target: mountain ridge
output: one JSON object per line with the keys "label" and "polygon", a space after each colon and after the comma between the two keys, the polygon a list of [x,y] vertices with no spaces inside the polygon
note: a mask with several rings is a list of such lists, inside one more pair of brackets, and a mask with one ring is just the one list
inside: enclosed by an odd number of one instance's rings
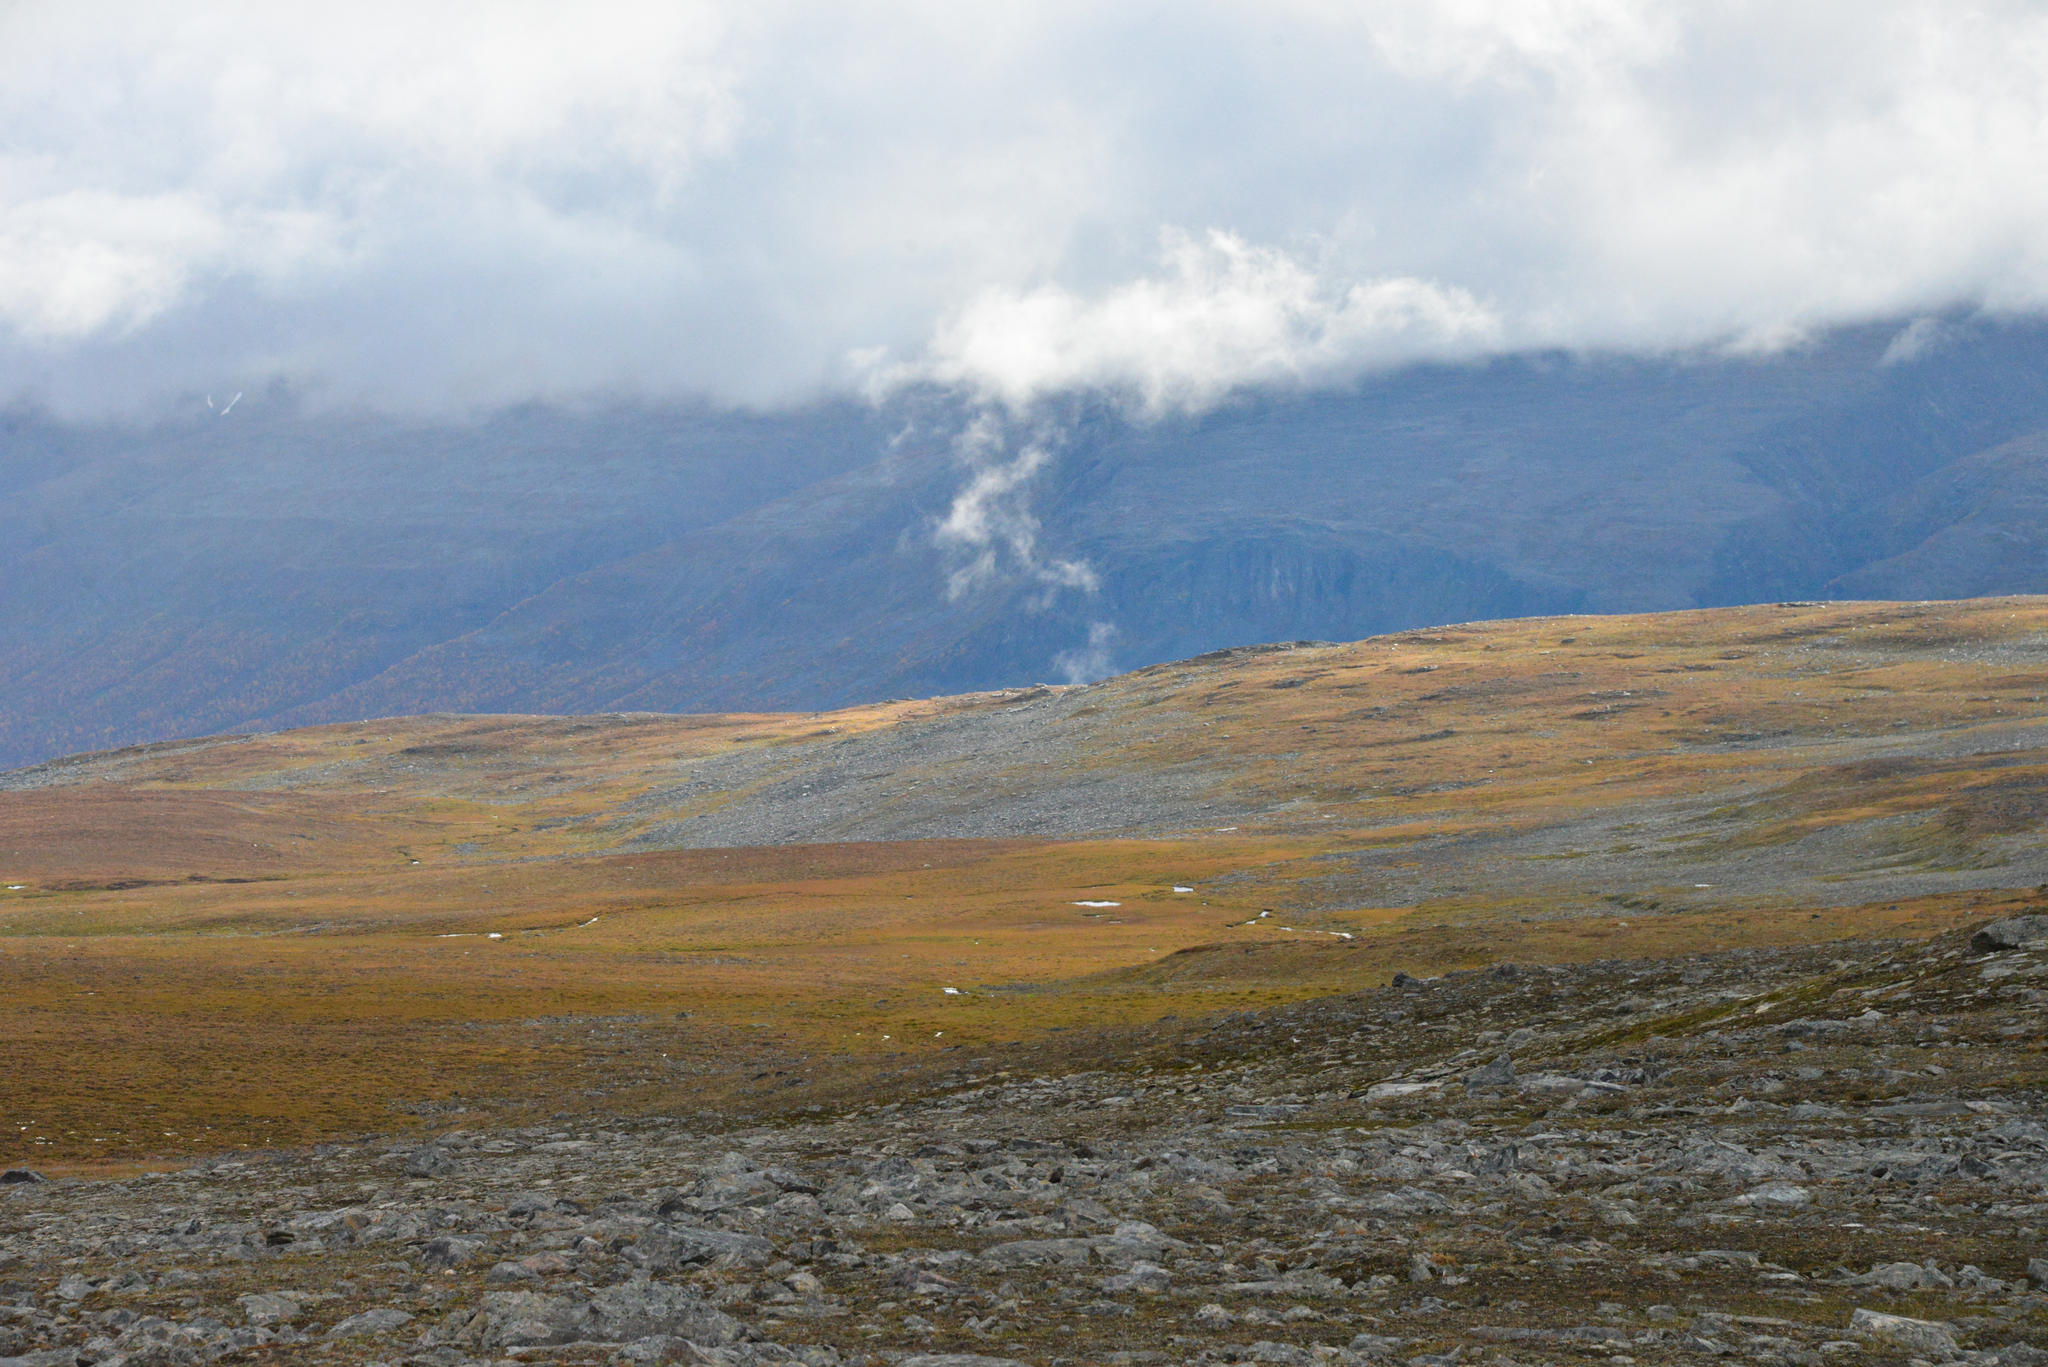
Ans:
{"label": "mountain ridge", "polygon": [[[1440,622],[1576,611],[1636,611],[1831,597],[1926,598],[2048,589],[2048,552],[2038,531],[2048,428],[2048,323],[1952,320],[1941,344],[1905,362],[1887,358],[1897,323],[1846,329],[1775,357],[1530,357],[1396,372],[1337,395],[1247,396],[1205,415],[1134,425],[1108,404],[1071,404],[976,464],[955,443],[969,413],[944,394],[765,415],[623,408],[516,410],[466,425],[299,413],[285,397],[252,396],[233,417],[134,431],[76,428],[16,413],[0,431],[9,497],[0,503],[0,645],[10,662],[0,704],[0,765],[144,739],[438,710],[568,711],[810,708],[1072,678],[1273,638],[1345,639]],[[988,509],[998,520],[979,544],[943,543],[937,532],[971,481],[1043,439],[1051,459]],[[996,571],[951,594],[948,578],[983,551]],[[1053,561],[1086,564],[1092,589],[1047,581]]]}

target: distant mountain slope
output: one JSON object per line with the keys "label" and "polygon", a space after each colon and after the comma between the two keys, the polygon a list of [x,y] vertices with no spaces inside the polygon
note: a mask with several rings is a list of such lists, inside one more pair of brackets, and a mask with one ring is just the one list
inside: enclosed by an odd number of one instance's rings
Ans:
{"label": "distant mountain slope", "polygon": [[1986,591],[1985,586],[2006,582],[2048,583],[2048,433],[2036,433],[1945,465],[1886,502],[1876,521],[1902,549],[1831,581],[1831,587],[1848,597],[1966,597]]}
{"label": "distant mountain slope", "polygon": [[879,438],[862,410],[826,410],[778,420],[622,410],[583,415],[521,410],[472,427],[410,427],[380,420],[317,420],[247,399],[230,419],[177,423],[142,432],[66,429],[22,415],[0,425],[0,762],[5,765],[64,751],[248,725],[318,701],[415,653],[476,627],[550,584],[868,461]]}
{"label": "distant mountain slope", "polygon": [[1049,461],[1003,507],[1034,522],[1037,563],[1085,562],[1095,588],[1052,587],[1017,563],[950,595],[947,576],[963,562],[933,531],[972,474],[950,449],[958,412],[921,395],[882,410],[828,406],[792,415],[520,410],[471,426],[323,419],[249,399],[233,417],[132,432],[69,428],[19,415],[0,431],[0,764],[161,736],[428,710],[577,710],[808,707],[1089,675],[1256,640],[1355,637],[1435,622],[1565,611],[1626,611],[1828,596],[1930,597],[2048,590],[2048,324],[1952,322],[1938,344],[1903,359],[1890,351],[1899,323],[1846,331],[1773,358],[1532,358],[1400,372],[1340,395],[1247,400],[1203,417],[1136,425],[1098,407],[1070,411]]}

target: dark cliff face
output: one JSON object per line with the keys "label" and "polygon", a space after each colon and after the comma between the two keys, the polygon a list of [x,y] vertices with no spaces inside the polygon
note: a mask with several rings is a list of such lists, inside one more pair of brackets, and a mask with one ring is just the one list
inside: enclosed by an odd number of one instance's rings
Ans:
{"label": "dark cliff face", "polygon": [[1553,612],[1633,610],[1828,596],[1922,597],[2048,590],[2048,324],[1958,320],[1939,344],[1906,361],[1884,360],[1898,323],[1848,330],[1781,357],[1653,360],[1540,356],[1390,374],[1343,394],[1246,399],[1203,417],[1134,425],[1098,404],[1061,414],[1048,460],[1001,505],[1031,523],[1035,564],[1085,563],[1064,585],[996,543],[995,570],[952,592],[948,580],[978,550],[934,535],[971,473],[949,449],[959,413],[926,395],[881,411],[846,405],[770,416],[625,408],[509,411],[482,423],[433,426],[300,413],[282,399],[143,431],[67,427],[19,413],[0,424],[0,764],[175,734],[426,710],[573,710],[797,707],[1087,675],[1264,639],[1345,638],[1437,622]]}
{"label": "dark cliff face", "polygon": [[1567,586],[1541,586],[1518,579],[1493,564],[1378,533],[1339,534],[1312,523],[1279,523],[1217,530],[1196,540],[1161,542],[1108,558],[1096,619],[1116,624],[1116,634],[1107,643],[1116,658],[1138,665],[1256,641],[1306,639],[1343,640],[1447,621],[1573,612],[1584,604],[1584,591]]}

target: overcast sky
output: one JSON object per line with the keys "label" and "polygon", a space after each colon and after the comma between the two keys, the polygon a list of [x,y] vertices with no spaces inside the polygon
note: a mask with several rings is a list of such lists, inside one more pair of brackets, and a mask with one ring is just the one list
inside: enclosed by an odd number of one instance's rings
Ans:
{"label": "overcast sky", "polygon": [[734,3],[236,3],[0,3],[0,403],[25,397],[73,414],[145,410],[283,377],[317,400],[431,412],[612,392],[769,405],[935,378],[1017,405],[1064,389],[1110,388],[1153,410],[1198,407],[1241,385],[1325,385],[1406,360],[1525,348],[1777,347],[1829,323],[1969,306],[2033,312],[2048,298],[2048,5],[1957,0],[1412,0],[1408,3]]}

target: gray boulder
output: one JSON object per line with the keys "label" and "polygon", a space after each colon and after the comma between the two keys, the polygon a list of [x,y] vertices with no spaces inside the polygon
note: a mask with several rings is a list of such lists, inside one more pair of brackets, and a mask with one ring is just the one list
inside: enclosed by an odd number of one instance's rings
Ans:
{"label": "gray boulder", "polygon": [[1504,1051],[1491,1062],[1467,1073],[1465,1079],[1467,1090],[1476,1092],[1512,1089],[1516,1086],[1517,1079],[1511,1056]]}
{"label": "gray boulder", "polygon": [[667,1226],[651,1229],[638,1240],[635,1245],[650,1266],[673,1266],[706,1263],[722,1267],[764,1267],[774,1259],[774,1245],[762,1236],[715,1229],[689,1226]]}
{"label": "gray boulder", "polygon": [[1126,1271],[1104,1279],[1101,1284],[1101,1290],[1110,1295],[1137,1293],[1152,1295],[1164,1294],[1170,1288],[1172,1277],[1166,1269],[1147,1261],[1137,1261]]}
{"label": "gray boulder", "polygon": [[1083,1265],[1090,1261],[1095,1241],[1083,1238],[1051,1238],[1013,1241],[989,1247],[980,1254],[981,1261],[993,1267],[1008,1267],[1049,1264]]}
{"label": "gray boulder", "polygon": [[652,1339],[674,1339],[712,1348],[739,1342],[746,1326],[709,1304],[694,1288],[658,1281],[637,1281],[606,1288],[592,1296],[553,1295],[532,1291],[500,1291],[485,1293],[478,1326],[462,1331],[462,1338],[474,1334],[478,1345],[490,1351],[583,1341],[631,1343]]}
{"label": "gray boulder", "polygon": [[1769,1209],[1796,1209],[1813,1203],[1813,1194],[1808,1188],[1787,1182],[1773,1182],[1753,1189],[1735,1198],[1734,1204]]}
{"label": "gray boulder", "polygon": [[252,1326],[271,1326],[289,1322],[297,1318],[303,1307],[306,1298],[296,1293],[286,1292],[249,1293],[238,1298],[237,1303],[243,1311],[247,1323]]}
{"label": "gray boulder", "polygon": [[1926,1290],[1949,1289],[1954,1285],[1952,1279],[1934,1268],[1904,1261],[1875,1265],[1866,1273],[1853,1279],[1853,1284],[1903,1292]]}
{"label": "gray boulder", "polygon": [[1406,1346],[1407,1340],[1402,1338],[1378,1335],[1363,1331],[1354,1337],[1348,1345],[1350,1351],[1368,1358],[1396,1356]]}
{"label": "gray boulder", "polygon": [[380,1307],[348,1317],[334,1325],[326,1334],[329,1339],[365,1336],[388,1333],[412,1321],[414,1317],[409,1312],[393,1307]]}
{"label": "gray boulder", "polygon": [[403,1170],[407,1176],[415,1178],[428,1178],[447,1172],[456,1166],[455,1160],[444,1150],[437,1145],[429,1144],[407,1155],[403,1163]]}
{"label": "gray boulder", "polygon": [[1954,1338],[1954,1327],[1944,1322],[1928,1321],[1859,1308],[1852,1313],[1848,1331],[1854,1337],[1873,1341],[1918,1354],[1928,1355],[1937,1360],[1947,1360],[1959,1356],[1960,1350]]}
{"label": "gray boulder", "polygon": [[485,1293],[481,1314],[483,1323],[479,1339],[482,1348],[497,1349],[555,1343],[565,1343],[581,1337],[579,1330],[586,1317],[583,1306],[569,1298],[528,1291],[504,1291]]}
{"label": "gray boulder", "polygon": [[904,1269],[890,1279],[890,1285],[910,1295],[933,1297],[952,1295],[959,1291],[959,1283],[927,1268],[912,1266]]}
{"label": "gray boulder", "polygon": [[635,1281],[600,1290],[589,1303],[587,1326],[581,1337],[608,1342],[628,1342],[662,1334],[694,1344],[720,1346],[738,1342],[746,1330],[741,1322],[710,1305],[694,1288],[660,1281]]}
{"label": "gray boulder", "polygon": [[1996,1351],[1977,1355],[1985,1367],[2048,1367],[2048,1350],[2039,1349],[2023,1341],[2015,1341]]}
{"label": "gray boulder", "polygon": [[1088,1240],[1097,1259],[1107,1264],[1128,1268],[1142,1262],[1156,1262],[1170,1252],[1186,1251],[1187,1245],[1164,1234],[1153,1225],[1140,1221],[1126,1221],[1118,1224],[1112,1233]]}
{"label": "gray boulder", "polygon": [[724,1259],[730,1264],[762,1266],[773,1260],[775,1248],[767,1238],[757,1235],[716,1229],[683,1227],[671,1230],[686,1261]]}
{"label": "gray boulder", "polygon": [[421,1249],[421,1262],[429,1268],[454,1268],[468,1265],[479,1257],[482,1247],[480,1241],[450,1236],[443,1236],[430,1241]]}
{"label": "gray boulder", "polygon": [[1971,949],[1980,954],[2027,948],[2048,948],[2048,915],[2033,914],[1996,921],[1979,928],[1972,936]]}

